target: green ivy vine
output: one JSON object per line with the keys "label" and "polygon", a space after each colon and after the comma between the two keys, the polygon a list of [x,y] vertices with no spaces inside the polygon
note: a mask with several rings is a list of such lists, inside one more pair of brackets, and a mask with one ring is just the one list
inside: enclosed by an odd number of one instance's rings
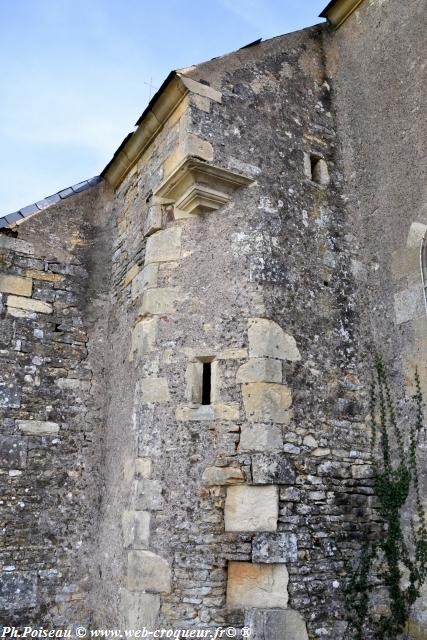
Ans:
{"label": "green ivy vine", "polygon": [[[423,429],[423,399],[418,371],[415,372],[415,418],[407,429],[403,430],[399,425],[384,363],[381,356],[376,356],[370,394],[371,444],[374,462],[374,492],[378,501],[380,520],[367,537],[357,569],[353,571],[346,590],[350,637],[354,640],[364,640],[368,636],[380,640],[395,640],[405,629],[408,622],[411,608],[419,596],[427,577],[427,533],[426,520],[420,494],[417,454],[418,445]],[[373,595],[381,589],[386,591],[387,597],[386,607],[379,613],[373,606]],[[404,506],[411,515],[410,533],[403,530],[401,519]]]}

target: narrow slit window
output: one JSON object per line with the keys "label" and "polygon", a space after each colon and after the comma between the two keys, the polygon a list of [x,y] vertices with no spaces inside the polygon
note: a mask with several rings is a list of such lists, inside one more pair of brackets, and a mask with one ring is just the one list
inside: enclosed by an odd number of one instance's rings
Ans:
{"label": "narrow slit window", "polygon": [[315,183],[321,185],[327,185],[329,182],[329,173],[327,164],[325,160],[321,157],[317,155],[313,154],[309,154],[307,165],[307,173],[310,180]]}
{"label": "narrow slit window", "polygon": [[202,379],[202,405],[211,405],[211,385],[212,375],[211,366],[211,362],[203,362]]}

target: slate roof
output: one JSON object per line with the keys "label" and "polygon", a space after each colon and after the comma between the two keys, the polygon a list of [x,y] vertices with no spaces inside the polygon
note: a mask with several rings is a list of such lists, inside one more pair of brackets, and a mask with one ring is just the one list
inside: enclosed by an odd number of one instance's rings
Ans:
{"label": "slate roof", "polygon": [[0,229],[20,222],[24,219],[61,201],[73,195],[84,191],[99,183],[102,179],[101,175],[94,177],[66,188],[52,195],[46,197],[19,210],[1,217],[0,218]]}

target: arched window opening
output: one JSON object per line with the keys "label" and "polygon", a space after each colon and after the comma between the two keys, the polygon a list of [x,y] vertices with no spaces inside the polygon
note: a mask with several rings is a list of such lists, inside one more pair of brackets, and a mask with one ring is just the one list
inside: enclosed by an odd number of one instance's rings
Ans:
{"label": "arched window opening", "polygon": [[426,312],[427,314],[427,230],[421,242],[420,249],[420,261],[423,290],[424,299]]}

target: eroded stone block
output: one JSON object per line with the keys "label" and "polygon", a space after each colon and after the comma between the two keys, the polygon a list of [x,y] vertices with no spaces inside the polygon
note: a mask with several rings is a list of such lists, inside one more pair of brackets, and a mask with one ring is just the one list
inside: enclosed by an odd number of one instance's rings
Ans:
{"label": "eroded stone block", "polygon": [[0,576],[0,609],[5,610],[20,610],[36,606],[37,586],[37,572],[3,572]]}
{"label": "eroded stone block", "polygon": [[27,441],[16,436],[10,436],[0,435],[0,467],[12,468],[13,469],[24,467],[26,463],[27,451]]}
{"label": "eroded stone block", "polygon": [[202,483],[208,486],[242,484],[245,479],[242,470],[238,467],[207,467],[204,472],[202,478]]}
{"label": "eroded stone block", "polygon": [[252,609],[247,612],[245,618],[245,626],[249,627],[251,632],[250,635],[251,640],[308,640],[308,636],[305,623],[302,617],[297,611],[288,608],[284,609]]}
{"label": "eroded stone block", "polygon": [[149,237],[147,241],[145,259],[145,264],[156,262],[176,261],[180,259],[181,255],[181,237],[182,231],[181,227],[170,227],[170,228],[157,232]]}
{"label": "eroded stone block", "polygon": [[228,487],[226,496],[224,517],[225,523],[225,531],[276,531],[277,527],[278,511],[278,488],[274,486],[258,487],[246,485]]}
{"label": "eroded stone block", "polygon": [[124,543],[124,547],[132,546],[137,549],[143,549],[148,548],[150,531],[150,513],[146,511],[125,511],[122,516],[122,528]]}
{"label": "eroded stone block", "polygon": [[227,598],[227,606],[232,607],[282,608],[286,608],[288,600],[288,572],[284,564],[256,564],[244,562],[237,562],[231,561],[228,565]]}
{"label": "eroded stone block", "polygon": [[21,393],[19,387],[13,386],[7,386],[0,383],[0,408],[19,408],[21,404]]}
{"label": "eroded stone block", "polygon": [[129,591],[145,591],[157,593],[169,592],[171,585],[171,570],[168,562],[163,558],[149,551],[133,550],[128,553],[128,587]]}
{"label": "eroded stone block", "polygon": [[240,383],[263,382],[267,382],[282,383],[282,364],[280,360],[268,358],[251,358],[250,360],[241,366],[237,372],[236,381]]}
{"label": "eroded stone block", "polygon": [[145,628],[149,631],[154,631],[157,627],[157,619],[160,607],[160,596],[152,593],[141,593],[129,591],[128,589],[121,589],[121,615],[123,628],[135,630]]}
{"label": "eroded stone block", "polygon": [[132,287],[131,291],[133,300],[142,295],[145,289],[152,288],[157,286],[158,270],[158,263],[153,263],[147,265],[136,275],[132,281]]}
{"label": "eroded stone block", "polygon": [[154,289],[149,289],[144,292],[142,304],[140,311],[140,316],[153,315],[170,315],[175,313],[175,303],[179,296],[179,290],[176,288],[152,288]]}
{"label": "eroded stone block", "polygon": [[249,354],[251,358],[262,357],[275,358],[292,361],[297,361],[302,358],[296,344],[294,337],[288,334],[274,321],[263,318],[252,318],[248,322]]}
{"label": "eroded stone block", "polygon": [[259,383],[249,383],[242,385],[243,401],[247,418],[252,422],[265,422],[270,421],[282,424],[287,424],[290,419],[289,409],[292,403],[292,395],[290,389],[285,385],[274,383],[257,382]]}
{"label": "eroded stone block", "polygon": [[254,484],[295,484],[295,472],[293,466],[284,454],[269,455],[259,454],[255,454],[252,458],[252,474]]}
{"label": "eroded stone block", "polygon": [[280,426],[269,424],[270,425],[260,424],[242,424],[241,429],[241,433],[239,445],[239,451],[243,452],[256,451],[270,452],[284,449],[283,448],[283,442],[282,429]]}
{"label": "eroded stone block", "polygon": [[140,398],[142,402],[153,403],[164,403],[169,401],[170,397],[167,379],[158,377],[143,378],[139,383],[139,388]]}
{"label": "eroded stone block", "polygon": [[274,533],[259,533],[254,536],[252,548],[252,558],[253,562],[262,563],[288,563],[297,561],[297,539],[295,534],[286,532],[278,532]]}
{"label": "eroded stone block", "polygon": [[135,504],[138,510],[161,510],[163,506],[162,487],[160,481],[147,479],[137,479],[136,489]]}
{"label": "eroded stone block", "polygon": [[425,313],[423,293],[421,283],[420,285],[402,290],[394,295],[394,306],[396,322],[397,324],[401,324],[424,314]]}
{"label": "eroded stone block", "polygon": [[154,351],[157,332],[157,318],[145,318],[136,324],[132,332],[131,342],[130,359],[132,360],[153,351]]}

